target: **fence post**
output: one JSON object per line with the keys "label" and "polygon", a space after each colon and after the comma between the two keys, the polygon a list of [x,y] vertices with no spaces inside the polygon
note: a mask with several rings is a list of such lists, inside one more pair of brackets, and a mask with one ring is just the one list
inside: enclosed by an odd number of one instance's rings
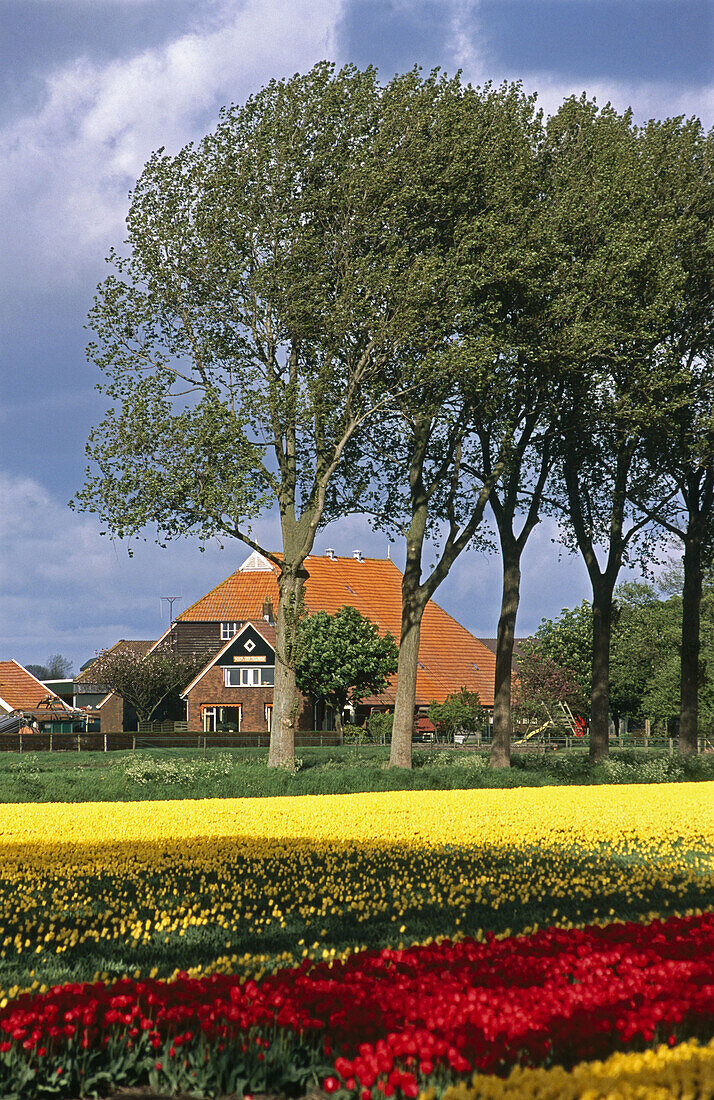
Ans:
{"label": "fence post", "polygon": [[49,751],[52,752],[53,750],[53,734],[51,729],[50,728],[49,739]]}
{"label": "fence post", "polygon": [[133,734],[132,739],[132,753],[135,754],[136,746],[136,736],[137,735]]}
{"label": "fence post", "polygon": [[80,734],[78,730],[77,735],[77,751],[80,752],[81,750]]}
{"label": "fence post", "polygon": [[19,732],[19,752],[22,753],[23,751],[23,735],[21,729]]}
{"label": "fence post", "polygon": [[206,758],[206,754],[207,738],[205,734],[204,733],[203,742],[203,755],[204,759]]}
{"label": "fence post", "polygon": [[670,736],[668,739],[668,753],[670,757],[673,756],[673,740]]}
{"label": "fence post", "polygon": [[103,739],[104,743],[104,752],[107,752],[107,734],[105,730]]}
{"label": "fence post", "polygon": [[645,750],[647,750],[651,727],[651,719],[645,719],[644,746]]}

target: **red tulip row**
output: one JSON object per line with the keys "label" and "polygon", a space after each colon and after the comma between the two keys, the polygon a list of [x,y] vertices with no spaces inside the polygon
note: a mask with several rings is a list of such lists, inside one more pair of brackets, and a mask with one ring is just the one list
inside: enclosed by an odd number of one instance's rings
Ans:
{"label": "red tulip row", "polygon": [[116,1057],[116,1049],[140,1049],[151,1055],[153,1071],[196,1076],[194,1049],[222,1051],[247,1067],[240,1080],[252,1089],[251,1068],[265,1060],[267,1048],[288,1042],[303,1049],[314,1068],[324,1072],[325,1055],[334,1068],[324,1081],[326,1089],[372,1094],[415,1096],[428,1079],[462,1077],[474,1070],[503,1073],[515,1064],[571,1063],[604,1056],[616,1049],[631,1049],[693,1036],[709,1040],[714,1034],[714,912],[695,917],[567,930],[550,929],[531,935],[479,942],[472,939],[358,953],[334,964],[305,962],[300,968],[282,970],[257,983],[219,974],[197,980],[182,976],[172,982],[124,979],[111,985],[79,984],[55,987],[44,995],[23,995],[0,1012],[0,1065],[16,1067],[20,1056],[38,1079],[89,1054]]}

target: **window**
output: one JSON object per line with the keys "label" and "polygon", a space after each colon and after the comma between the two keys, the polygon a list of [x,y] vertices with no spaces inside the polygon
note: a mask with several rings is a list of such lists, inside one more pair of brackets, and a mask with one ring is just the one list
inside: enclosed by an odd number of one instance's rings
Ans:
{"label": "window", "polygon": [[242,714],[240,706],[223,707],[219,706],[202,707],[204,732],[240,732]]}
{"label": "window", "polygon": [[242,622],[236,621],[222,621],[220,625],[220,634],[221,640],[228,640],[236,634],[243,624]]}
{"label": "window", "polygon": [[275,666],[264,666],[262,667],[224,667],[224,687],[273,686]]}

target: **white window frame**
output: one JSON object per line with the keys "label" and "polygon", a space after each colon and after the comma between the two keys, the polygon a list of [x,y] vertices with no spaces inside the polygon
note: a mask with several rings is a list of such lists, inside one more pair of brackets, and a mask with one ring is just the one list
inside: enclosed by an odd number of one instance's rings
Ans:
{"label": "white window frame", "polygon": [[238,621],[221,621],[220,626],[220,637],[222,641],[228,640],[237,634],[243,624]]}
{"label": "white window frame", "polygon": [[[218,704],[212,706],[203,708],[203,733],[209,733],[216,732],[216,726],[224,721],[223,711],[228,708]],[[242,720],[242,706],[239,704],[232,704],[229,708],[233,711],[238,710],[237,732],[241,732]],[[212,728],[209,727],[212,720]]]}
{"label": "white window frame", "polygon": [[[242,665],[238,666],[223,666],[223,679],[224,687],[231,688],[247,687],[274,686],[274,665]],[[263,672],[269,669],[273,672],[273,683],[264,682]],[[238,682],[230,682],[236,678]],[[240,675],[235,676],[236,672]]]}

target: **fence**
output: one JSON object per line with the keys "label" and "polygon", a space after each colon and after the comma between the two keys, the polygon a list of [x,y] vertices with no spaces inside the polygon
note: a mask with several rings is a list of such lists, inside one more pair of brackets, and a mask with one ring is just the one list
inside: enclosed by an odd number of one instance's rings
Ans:
{"label": "fence", "polygon": [[[182,748],[206,751],[210,748],[269,748],[270,735],[266,732],[218,733],[191,733],[179,731],[150,733],[142,730],[137,732],[88,732],[60,733],[56,732],[0,734],[0,752],[84,752],[133,751],[155,748]],[[538,742],[519,743],[515,739],[512,748],[514,752],[547,752],[554,749],[570,749],[588,750],[589,736],[577,737],[564,735],[551,737]],[[677,745],[676,739],[661,737],[636,737],[631,734],[610,737],[610,748],[636,748],[648,751],[676,753]],[[337,747],[340,743],[335,731],[296,731],[295,736],[295,749],[310,747]],[[417,743],[421,749],[465,752],[490,748],[490,739],[482,737],[459,744],[441,742]],[[711,738],[699,738],[699,752],[712,751],[714,747]]]}
{"label": "fence", "polygon": [[[52,733],[27,732],[16,734],[0,734],[0,752],[23,752],[70,751],[74,752],[132,750],[155,748],[179,748],[196,749],[205,751],[209,748],[269,748],[270,735],[266,732],[247,732],[236,734],[213,734],[176,732],[151,734],[142,731],[134,733],[129,732],[103,733],[98,732]],[[335,731],[298,731],[295,735],[295,748],[336,746],[340,743]]]}

